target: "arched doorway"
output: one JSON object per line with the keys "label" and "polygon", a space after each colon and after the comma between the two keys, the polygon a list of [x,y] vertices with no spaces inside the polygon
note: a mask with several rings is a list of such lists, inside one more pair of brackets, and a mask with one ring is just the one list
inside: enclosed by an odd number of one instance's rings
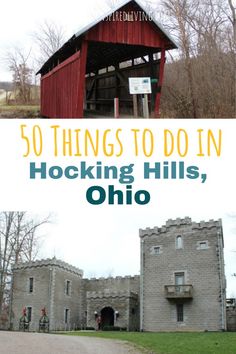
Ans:
{"label": "arched doorway", "polygon": [[114,310],[110,307],[106,307],[101,310],[101,327],[104,328],[104,326],[114,326]]}

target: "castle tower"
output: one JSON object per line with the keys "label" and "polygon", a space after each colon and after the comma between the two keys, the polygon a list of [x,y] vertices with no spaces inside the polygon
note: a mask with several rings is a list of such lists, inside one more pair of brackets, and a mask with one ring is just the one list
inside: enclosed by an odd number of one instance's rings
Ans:
{"label": "castle tower", "polygon": [[39,261],[16,264],[13,269],[12,298],[12,312],[11,319],[13,330],[19,330],[19,321],[22,315],[22,309],[26,307],[27,316],[30,321],[30,331],[38,331],[39,327],[39,320],[41,316],[41,310],[45,307],[50,323],[50,330],[61,330],[79,328],[81,319],[81,300],[82,296],[81,291],[82,285],[81,285],[83,273],[81,270],[57,259],[53,258]]}
{"label": "castle tower", "polygon": [[164,226],[151,229],[140,230],[141,252],[140,307],[140,329],[146,331],[218,331],[226,329],[225,297],[225,282],[223,248],[223,234],[221,220],[196,223],[187,217],[183,219],[168,220]]}

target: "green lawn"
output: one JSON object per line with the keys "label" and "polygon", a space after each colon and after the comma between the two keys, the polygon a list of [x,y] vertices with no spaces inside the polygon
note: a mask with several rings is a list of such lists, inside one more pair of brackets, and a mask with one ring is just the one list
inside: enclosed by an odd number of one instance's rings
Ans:
{"label": "green lawn", "polygon": [[125,340],[135,344],[139,347],[142,347],[149,350],[148,353],[169,354],[236,354],[236,333],[223,332],[205,333],[148,333],[126,332],[81,332],[70,332],[65,334],[70,335],[78,335],[105,338]]}

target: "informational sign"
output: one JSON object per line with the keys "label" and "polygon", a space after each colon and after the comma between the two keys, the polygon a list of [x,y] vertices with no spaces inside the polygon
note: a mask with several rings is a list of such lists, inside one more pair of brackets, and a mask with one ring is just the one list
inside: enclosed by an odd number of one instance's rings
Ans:
{"label": "informational sign", "polygon": [[129,78],[129,88],[130,94],[148,94],[152,92],[151,87],[151,81],[150,77],[131,77],[133,78]]}

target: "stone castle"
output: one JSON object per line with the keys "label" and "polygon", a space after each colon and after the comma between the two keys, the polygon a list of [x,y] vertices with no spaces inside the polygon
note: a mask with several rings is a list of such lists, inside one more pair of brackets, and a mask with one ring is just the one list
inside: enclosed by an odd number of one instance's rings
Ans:
{"label": "stone castle", "polygon": [[22,308],[26,307],[31,331],[37,331],[42,308],[46,309],[50,323],[50,330],[97,328],[99,316],[102,328],[115,326],[131,331],[220,331],[226,329],[226,285],[224,272],[223,237],[221,220],[195,223],[189,217],[182,219],[168,220],[164,226],[140,230],[140,254],[141,268],[140,275],[110,278],[88,279],[83,278],[83,271],[55,258],[26,263],[16,264],[13,270],[11,310],[12,308],[11,325],[12,329],[18,329]]}

